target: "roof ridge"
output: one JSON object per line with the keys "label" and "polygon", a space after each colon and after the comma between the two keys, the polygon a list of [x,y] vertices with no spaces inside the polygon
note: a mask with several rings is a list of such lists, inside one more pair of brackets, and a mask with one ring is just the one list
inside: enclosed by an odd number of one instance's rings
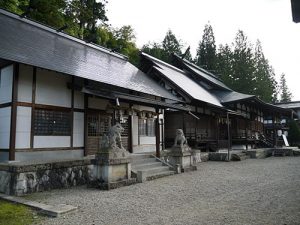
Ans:
{"label": "roof ridge", "polygon": [[[182,60],[187,63],[191,66],[195,68],[200,70],[201,72],[205,73],[213,78],[214,78],[222,82],[223,82],[221,79],[214,74],[199,66],[183,58]],[[177,54],[173,53],[177,58],[180,58]]]}
{"label": "roof ridge", "polygon": [[50,32],[55,35],[58,35],[64,38],[71,40],[80,44],[85,45],[91,48],[93,48],[102,52],[110,55],[125,60],[123,61],[128,61],[128,57],[120,53],[112,52],[111,49],[106,48],[100,45],[93,43],[88,43],[81,39],[68,34],[64,32],[57,32],[57,29],[48,25],[42,23],[29,18],[22,17],[19,15],[15,13],[6,10],[2,8],[0,8],[0,14],[2,14],[9,17],[23,22],[44,30],[48,32]]}
{"label": "roof ridge", "polygon": [[141,54],[151,59],[153,59],[153,60],[166,66],[177,71],[185,74],[185,71],[182,70],[170,64],[165,62],[150,55],[142,51]]}

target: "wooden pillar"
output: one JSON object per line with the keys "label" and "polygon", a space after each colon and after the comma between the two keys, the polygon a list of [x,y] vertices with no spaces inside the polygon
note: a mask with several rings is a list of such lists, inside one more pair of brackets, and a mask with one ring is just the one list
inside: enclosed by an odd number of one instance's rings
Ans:
{"label": "wooden pillar", "polygon": [[71,113],[70,111],[71,115],[70,122],[71,122],[70,126],[71,130],[70,145],[71,149],[73,146],[73,142],[74,126],[74,76],[72,76],[72,82],[71,97]]}
{"label": "wooden pillar", "polygon": [[133,134],[132,129],[132,115],[129,115],[128,118],[128,122],[127,120],[128,126],[128,149],[130,153],[133,153],[133,149],[131,148],[133,148],[132,141],[133,138],[132,137]]}
{"label": "wooden pillar", "polygon": [[30,148],[33,149],[34,147],[34,130],[35,114],[35,107],[36,91],[36,77],[37,69],[35,66],[33,69],[32,90],[32,100],[31,117],[31,126],[30,143]]}
{"label": "wooden pillar", "polygon": [[156,137],[156,157],[160,158],[160,131],[159,116],[159,108],[156,108],[156,112],[157,116],[155,123],[155,130],[156,132],[155,131]]}
{"label": "wooden pillar", "polygon": [[86,94],[84,94],[84,156],[87,156],[88,154],[87,143],[89,142],[87,141],[88,135],[88,129],[87,125],[88,127],[87,121],[88,123],[87,119],[88,107],[88,95]]}
{"label": "wooden pillar", "polygon": [[230,129],[229,117],[229,113],[227,111],[227,127],[228,141],[228,161],[230,161],[230,156],[231,144]]}
{"label": "wooden pillar", "polygon": [[12,92],[12,96],[11,113],[10,140],[9,160],[11,161],[15,160],[15,151],[16,133],[17,113],[17,104],[18,90],[19,70],[19,65],[18,63],[14,63],[13,68],[13,75]]}

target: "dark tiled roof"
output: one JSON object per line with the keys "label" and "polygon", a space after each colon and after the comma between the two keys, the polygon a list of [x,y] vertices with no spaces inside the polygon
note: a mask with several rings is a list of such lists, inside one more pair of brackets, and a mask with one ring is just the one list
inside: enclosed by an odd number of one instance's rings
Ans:
{"label": "dark tiled roof", "polygon": [[283,108],[292,109],[300,108],[300,101],[296,101],[292,102],[282,103],[277,103],[276,105]]}
{"label": "dark tiled roof", "polygon": [[194,64],[190,62],[185,59],[182,59],[178,56],[174,54],[174,56],[177,62],[181,63],[185,69],[186,69],[197,76],[200,80],[205,81],[209,84],[213,86],[217,87],[223,90],[232,90],[224,84],[217,76],[202,68],[201,68]]}
{"label": "dark tiled roof", "polygon": [[203,87],[198,84],[187,76],[186,72],[183,71],[171,65],[164,62],[145,53],[142,53],[142,56],[153,62],[154,66],[154,68],[162,74],[170,81],[176,84],[177,87],[180,88],[186,93],[193,98],[200,101],[208,103],[215,106],[222,107],[223,107],[220,103],[220,102],[216,97]]}
{"label": "dark tiled roof", "polygon": [[63,33],[58,33],[53,29],[48,27],[0,9],[0,58],[35,66],[100,82],[152,95],[175,100],[179,100],[161,87],[128,61],[126,57],[99,46],[93,45]]}
{"label": "dark tiled roof", "polygon": [[214,91],[214,94],[220,99],[221,103],[227,103],[237,101],[253,98],[256,96],[254,95],[250,95],[237,92],[233,91]]}

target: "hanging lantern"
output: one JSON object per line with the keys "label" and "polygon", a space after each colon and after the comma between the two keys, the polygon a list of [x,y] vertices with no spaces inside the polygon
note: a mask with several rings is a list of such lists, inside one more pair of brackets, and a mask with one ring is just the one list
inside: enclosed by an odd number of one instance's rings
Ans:
{"label": "hanging lantern", "polygon": [[278,130],[277,133],[278,136],[282,136],[282,130]]}

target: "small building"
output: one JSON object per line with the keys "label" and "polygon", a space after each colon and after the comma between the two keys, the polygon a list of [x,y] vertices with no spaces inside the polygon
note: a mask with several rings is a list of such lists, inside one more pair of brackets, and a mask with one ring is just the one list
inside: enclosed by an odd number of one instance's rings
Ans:
{"label": "small building", "polygon": [[183,129],[191,145],[195,148],[200,148],[213,151],[218,149],[235,147],[239,148],[258,147],[256,146],[269,147],[277,145],[277,131],[280,127],[272,125],[272,129],[265,129],[264,118],[272,117],[271,121],[280,120],[281,116],[290,116],[290,110],[286,110],[274,105],[263,102],[255,96],[236,92],[228,87],[215,75],[176,55],[173,55],[173,66],[144,53],[142,53],[142,70],[148,74],[162,86],[169,91],[175,96],[185,101],[192,110],[188,113],[175,110],[169,110],[165,112],[165,135],[166,147],[170,146],[173,134],[175,129],[179,128]]}
{"label": "small building", "polygon": [[182,101],[157,84],[140,70],[131,64],[126,57],[96,45],[88,43],[38,23],[0,9],[0,137],[0,161],[31,161],[69,159],[92,155],[97,151],[102,137],[112,124],[119,122],[125,129],[122,135],[122,140],[129,153],[160,151],[160,134],[162,129],[163,119],[162,113],[164,108],[173,108],[179,110],[188,110],[181,104]]}

